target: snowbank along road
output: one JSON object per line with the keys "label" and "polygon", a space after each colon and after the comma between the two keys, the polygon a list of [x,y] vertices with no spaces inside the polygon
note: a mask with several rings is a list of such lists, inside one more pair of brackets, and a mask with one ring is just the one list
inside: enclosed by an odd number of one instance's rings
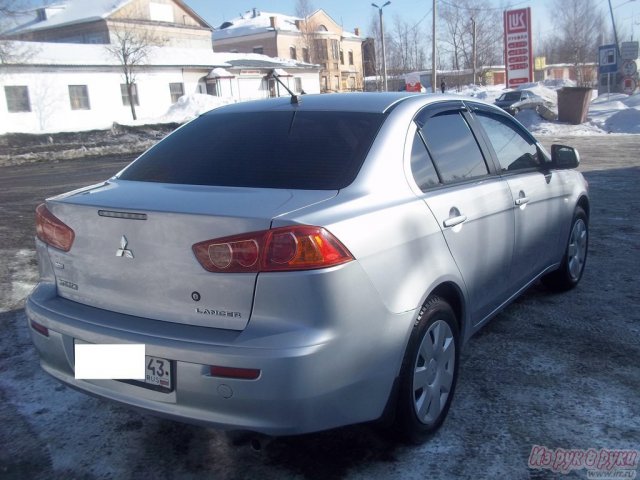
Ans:
{"label": "snowbank along road", "polygon": [[[22,301],[37,280],[33,238],[33,209],[45,197],[108,178],[132,159],[107,158],[40,163],[0,168],[0,467],[0,478],[275,478],[421,478],[565,478],[562,474],[527,467],[532,445],[571,449],[639,449],[640,445],[640,237],[638,215],[640,208],[640,135],[543,138],[543,144],[564,143],[578,147],[582,156],[582,168],[590,184],[592,205],[590,249],[585,276],[577,290],[556,296],[536,285],[474,337],[463,353],[457,394],[445,425],[430,441],[418,447],[400,444],[384,431],[365,424],[301,437],[275,439],[258,454],[215,430],[166,421],[72,391],[42,373],[26,327]],[[584,468],[571,471],[566,478],[588,478]]]}

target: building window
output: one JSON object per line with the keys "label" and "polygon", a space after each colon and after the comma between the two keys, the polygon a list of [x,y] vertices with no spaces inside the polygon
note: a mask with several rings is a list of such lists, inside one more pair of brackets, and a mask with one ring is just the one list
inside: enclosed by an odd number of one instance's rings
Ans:
{"label": "building window", "polygon": [[174,21],[174,17],[173,6],[170,4],[166,4],[155,2],[149,2],[150,14],[150,20],[155,21],[173,23]]}
{"label": "building window", "polygon": [[261,46],[256,46],[255,48],[254,46],[252,50],[254,54],[263,54],[264,52],[264,48]]}
{"label": "building window", "polygon": [[355,86],[355,78],[353,77],[349,77],[348,80],[348,87],[350,91],[355,91],[356,87]]}
{"label": "building window", "polygon": [[[128,90],[126,84],[120,84],[122,102],[124,106],[130,106],[130,100]],[[131,84],[131,90],[135,106],[139,106],[139,101],[137,89],[137,84]]]}
{"label": "building window", "polygon": [[216,80],[208,80],[206,84],[206,86],[207,94],[213,96],[221,96],[221,94],[219,80],[215,79]]}
{"label": "building window", "polygon": [[170,87],[171,101],[172,103],[176,103],[180,97],[184,95],[184,87],[183,83],[170,83],[169,86]]}
{"label": "building window", "polygon": [[334,60],[338,60],[340,57],[340,53],[339,44],[338,40],[336,40],[332,39],[331,41],[330,39],[331,45],[331,58]]}
{"label": "building window", "polygon": [[291,46],[289,50],[290,50],[290,58],[294,60],[298,59],[297,58],[297,53],[296,48],[295,46]]}
{"label": "building window", "polygon": [[344,53],[342,49],[340,49],[340,64],[344,65]]}
{"label": "building window", "polygon": [[336,91],[340,91],[340,77],[336,75],[335,77],[334,75],[333,90]]}
{"label": "building window", "polygon": [[8,110],[10,113],[23,112],[30,112],[31,110],[28,88],[27,86],[4,86]]}
{"label": "building window", "polygon": [[278,87],[274,78],[272,78],[268,80],[268,85],[269,97],[272,98],[279,96],[278,93]]}
{"label": "building window", "polygon": [[315,49],[315,55],[317,55],[317,59],[324,60],[328,58],[327,43],[327,41],[323,39],[319,39],[321,40],[316,40],[314,41]]}
{"label": "building window", "polygon": [[348,57],[349,65],[354,65],[354,58],[353,51],[349,51],[348,53]]}
{"label": "building window", "polygon": [[294,77],[294,87],[296,92],[302,92],[302,79],[299,77]]}
{"label": "building window", "polygon": [[310,63],[310,60],[309,49],[303,47],[302,49],[303,61],[307,63]]}
{"label": "building window", "polygon": [[68,85],[69,90],[70,104],[72,110],[89,110],[90,108],[88,92],[88,87],[85,85]]}

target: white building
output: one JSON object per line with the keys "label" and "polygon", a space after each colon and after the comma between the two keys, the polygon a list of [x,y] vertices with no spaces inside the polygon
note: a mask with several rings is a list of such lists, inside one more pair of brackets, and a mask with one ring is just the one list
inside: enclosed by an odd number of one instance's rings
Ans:
{"label": "white building", "polygon": [[[118,61],[108,53],[104,45],[24,42],[17,46],[28,53],[20,63],[0,65],[0,133],[13,132],[27,132],[31,133],[109,128],[113,122],[128,122],[132,120],[129,97]],[[274,72],[293,92],[320,93],[319,67],[291,60],[277,59],[255,54],[219,54],[205,48],[152,47],[147,61],[136,73],[134,100],[138,119],[151,122],[163,115],[180,96],[193,93],[206,93],[236,101],[289,95],[274,78]]]}

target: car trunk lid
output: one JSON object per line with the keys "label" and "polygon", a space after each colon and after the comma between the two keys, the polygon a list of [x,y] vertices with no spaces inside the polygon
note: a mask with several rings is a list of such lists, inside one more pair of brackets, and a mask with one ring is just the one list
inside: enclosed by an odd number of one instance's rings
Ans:
{"label": "car trunk lid", "polygon": [[204,270],[192,252],[192,245],[205,240],[270,228],[272,217],[326,200],[336,195],[337,191],[290,190],[179,185],[113,180],[103,184],[76,191],[48,200],[46,208],[75,231],[75,241],[70,251],[66,253],[49,246],[60,296],[83,304],[127,314],[165,321],[239,330],[245,327],[250,317],[257,273],[211,273]]}

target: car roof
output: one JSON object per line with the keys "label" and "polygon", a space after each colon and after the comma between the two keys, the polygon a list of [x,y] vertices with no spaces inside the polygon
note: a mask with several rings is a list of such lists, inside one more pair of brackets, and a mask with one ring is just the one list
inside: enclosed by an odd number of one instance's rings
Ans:
{"label": "car roof", "polygon": [[386,93],[370,92],[354,92],[352,93],[320,94],[312,94],[298,95],[299,104],[292,103],[290,96],[237,103],[212,110],[209,114],[213,114],[217,112],[232,113],[252,112],[274,110],[294,110],[360,112],[377,113],[385,113],[391,108],[404,100],[418,96],[425,97],[432,97],[433,101],[442,100],[445,96],[438,94],[422,94],[407,92],[390,92]]}

